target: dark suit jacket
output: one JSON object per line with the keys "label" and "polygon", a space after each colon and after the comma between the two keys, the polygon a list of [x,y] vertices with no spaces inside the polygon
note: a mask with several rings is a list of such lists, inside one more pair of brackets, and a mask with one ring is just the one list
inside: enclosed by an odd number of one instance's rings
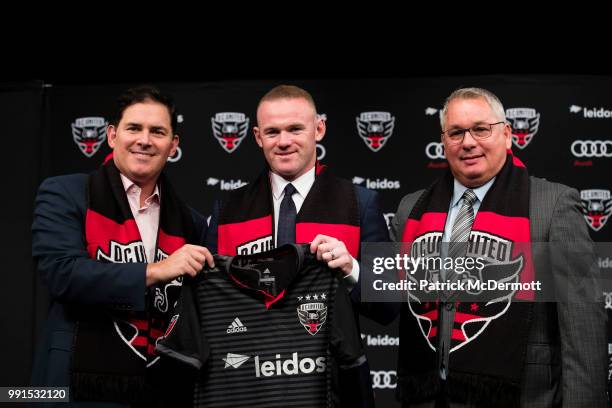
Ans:
{"label": "dark suit jacket", "polygon": [[[521,407],[536,408],[553,407],[590,408],[607,406],[606,401],[607,356],[606,347],[606,316],[603,306],[593,302],[536,303],[527,348],[527,354],[521,389]],[[530,225],[532,242],[571,243],[572,249],[585,254],[590,251],[591,240],[581,214],[579,195],[575,189],[530,176]],[[395,240],[401,240],[405,222],[422,190],[403,197],[391,226],[391,237]],[[534,254],[536,271],[552,264],[552,277],[561,279],[558,272],[568,267],[557,259],[544,259]],[[596,272],[591,270],[592,276],[586,271],[578,285],[586,282],[596,290]],[[425,403],[413,407],[433,407],[433,403]],[[459,404],[452,404],[451,407],[464,407]]]}
{"label": "dark suit jacket", "polygon": [[[32,375],[32,384],[40,386],[68,386],[70,382],[70,365],[73,348],[75,325],[73,311],[84,305],[123,310],[143,310],[145,306],[145,288],[146,263],[130,263],[124,264],[102,263],[89,258],[86,248],[84,230],[87,196],[87,174],[75,174],[50,178],[41,183],[36,199],[32,229],[32,252],[38,271],[49,290],[51,300],[48,317],[35,359]],[[203,217],[192,210],[193,217],[199,236],[203,235],[206,226]]]}

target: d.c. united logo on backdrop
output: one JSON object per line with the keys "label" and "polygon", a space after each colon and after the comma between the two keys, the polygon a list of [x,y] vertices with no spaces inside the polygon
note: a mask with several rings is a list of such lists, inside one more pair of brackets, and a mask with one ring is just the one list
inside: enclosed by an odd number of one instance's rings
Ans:
{"label": "d.c. united logo on backdrop", "polygon": [[580,196],[582,203],[582,209],[584,218],[590,228],[595,231],[599,231],[606,223],[612,211],[612,202],[610,190],[596,189],[589,189],[580,191]]}
{"label": "d.c. united logo on backdrop", "polygon": [[506,117],[512,128],[512,140],[514,145],[519,149],[523,149],[529,145],[533,139],[534,135],[537,133],[539,125],[540,115],[534,108],[512,108],[506,110]]}
{"label": "d.c. united logo on backdrop", "polygon": [[359,117],[356,117],[356,121],[358,133],[365,143],[372,151],[377,152],[385,146],[387,139],[391,137],[393,132],[395,121],[395,117],[388,112],[371,111],[373,112],[362,112]]}
{"label": "d.c. united logo on backdrop", "polygon": [[249,124],[249,119],[244,113],[232,112],[221,112],[216,114],[211,120],[214,137],[218,140],[222,148],[229,153],[233,153],[239,146],[246,135]]}
{"label": "d.c. united logo on backdrop", "polygon": [[106,130],[108,123],[103,117],[83,117],[81,118],[77,118],[74,123],[71,124],[73,139],[81,151],[86,157],[91,158],[99,149],[106,139]]}

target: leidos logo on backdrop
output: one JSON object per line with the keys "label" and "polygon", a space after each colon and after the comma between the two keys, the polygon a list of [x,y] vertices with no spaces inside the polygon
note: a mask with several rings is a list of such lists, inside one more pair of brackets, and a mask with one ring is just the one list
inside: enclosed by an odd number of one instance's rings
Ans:
{"label": "leidos logo on backdrop", "polygon": [[233,153],[239,146],[246,135],[249,124],[249,119],[244,113],[230,112],[221,112],[216,114],[211,119],[213,134],[223,149],[228,153]]}
{"label": "leidos logo on backdrop", "polygon": [[106,131],[108,123],[103,117],[82,117],[77,119],[71,124],[73,139],[81,151],[86,157],[91,158],[99,149],[101,145],[105,142],[107,136]]}
{"label": "leidos logo on backdrop", "polygon": [[582,203],[582,209],[584,218],[590,228],[594,231],[599,231],[606,223],[612,211],[612,200],[610,191],[602,189],[589,189],[580,191],[580,196]]}
{"label": "leidos logo on backdrop", "polygon": [[228,191],[240,188],[244,186],[248,183],[240,179],[235,180],[233,179],[229,180],[219,179],[213,177],[209,177],[206,181],[206,186],[213,187],[217,187],[223,191]]}
{"label": "leidos logo on backdrop", "polygon": [[356,123],[359,136],[363,139],[365,143],[373,152],[377,152],[384,147],[387,141],[392,135],[395,121],[395,117],[388,112],[374,111],[362,112],[356,119]]}
{"label": "leidos logo on backdrop", "polygon": [[529,145],[533,139],[539,128],[540,115],[534,108],[511,108],[506,110],[506,118],[512,128],[512,137],[513,143],[518,149],[523,149]]}
{"label": "leidos logo on backdrop", "polygon": [[352,180],[353,184],[362,185],[369,189],[380,190],[398,190],[402,187],[399,180],[389,180],[386,178],[382,179],[378,178],[374,179],[364,178],[358,176],[354,176]]}
{"label": "leidos logo on backdrop", "polygon": [[592,119],[596,119],[601,118],[608,119],[612,118],[612,110],[609,110],[602,107],[592,108],[583,107],[575,105],[571,105],[569,108],[570,113],[581,114],[583,118]]}

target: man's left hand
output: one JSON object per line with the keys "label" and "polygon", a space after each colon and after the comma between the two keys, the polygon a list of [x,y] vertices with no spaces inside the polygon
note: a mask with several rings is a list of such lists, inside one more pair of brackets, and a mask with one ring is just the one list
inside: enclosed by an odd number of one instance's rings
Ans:
{"label": "man's left hand", "polygon": [[310,248],[312,253],[316,253],[317,259],[326,262],[329,268],[340,268],[345,275],[350,275],[353,267],[353,259],[343,242],[329,236],[318,234],[312,242]]}

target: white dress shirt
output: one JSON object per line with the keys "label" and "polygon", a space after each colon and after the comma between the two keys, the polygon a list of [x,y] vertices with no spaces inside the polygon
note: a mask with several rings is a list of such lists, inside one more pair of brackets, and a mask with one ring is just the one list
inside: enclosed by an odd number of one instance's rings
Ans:
{"label": "white dress shirt", "polygon": [[[289,182],[294,186],[297,191],[292,197],[293,200],[296,207],[296,213],[299,213],[305,199],[315,181],[315,167],[314,167],[301,176],[292,181],[289,181],[278,175],[270,171],[270,178],[272,191],[274,212],[274,240],[276,243],[276,238],[278,227],[278,216],[280,209],[281,202],[284,197],[284,189]],[[350,275],[345,276],[345,278],[351,277],[351,281],[357,282],[359,277],[359,264],[352,256],[352,270]]]}

